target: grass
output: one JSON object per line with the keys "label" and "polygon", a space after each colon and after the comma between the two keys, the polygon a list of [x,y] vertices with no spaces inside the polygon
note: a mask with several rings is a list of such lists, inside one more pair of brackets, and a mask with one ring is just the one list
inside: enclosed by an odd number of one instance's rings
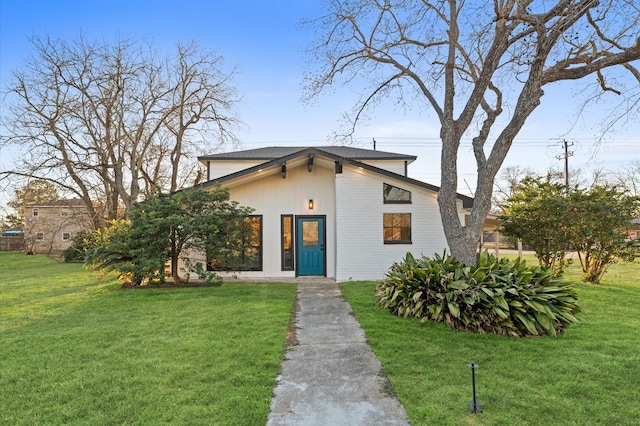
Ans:
{"label": "grass", "polygon": [[[414,425],[604,425],[636,425],[640,422],[640,263],[614,265],[598,286],[579,283],[579,266],[573,265],[566,275],[576,283],[582,312],[578,316],[581,323],[572,325],[562,336],[522,339],[450,331],[444,324],[395,317],[377,306],[374,295],[375,283],[367,282],[343,283],[341,287],[395,391]],[[477,392],[484,414],[470,414],[469,403],[472,399],[471,370],[465,365],[473,362],[480,366],[476,371]]]}
{"label": "grass", "polygon": [[0,405],[0,424],[22,425],[47,424],[93,425],[98,424],[165,424],[250,425],[266,423],[276,377],[284,349],[285,339],[295,295],[295,284],[224,284],[220,287],[168,289],[122,290],[112,275],[102,279],[85,271],[78,265],[59,264],[45,257],[2,252],[0,256]]}

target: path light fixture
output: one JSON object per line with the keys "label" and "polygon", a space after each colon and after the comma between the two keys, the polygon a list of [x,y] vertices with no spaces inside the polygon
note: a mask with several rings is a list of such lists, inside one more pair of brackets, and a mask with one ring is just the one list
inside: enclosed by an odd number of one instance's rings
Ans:
{"label": "path light fixture", "polygon": [[472,381],[473,399],[470,403],[470,411],[475,414],[478,414],[483,412],[480,408],[480,404],[476,397],[475,371],[479,366],[474,363],[470,363],[472,364],[467,364],[467,367],[471,368],[472,372]]}
{"label": "path light fixture", "polygon": [[313,210],[314,206],[314,202],[313,199],[309,199],[308,204],[308,208],[311,210]]}

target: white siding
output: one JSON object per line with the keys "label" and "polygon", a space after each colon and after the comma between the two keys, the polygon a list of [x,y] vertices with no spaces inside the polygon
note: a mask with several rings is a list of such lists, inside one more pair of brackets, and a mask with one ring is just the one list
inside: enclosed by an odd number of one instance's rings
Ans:
{"label": "white siding", "polygon": [[381,169],[387,170],[405,177],[405,160],[365,160],[361,162]]}
{"label": "white siding", "polygon": [[210,161],[209,163],[208,172],[209,180],[212,180],[247,169],[264,163],[266,161],[232,161],[234,162],[226,161]]}
{"label": "white siding", "polygon": [[[294,277],[295,271],[281,271],[281,215],[294,215],[294,225],[296,215],[325,216],[326,238],[326,275],[339,281],[383,279],[391,264],[401,261],[408,251],[417,256],[441,253],[447,246],[442,226],[435,192],[410,184],[403,180],[381,175],[345,163],[343,173],[335,174],[333,161],[316,161],[311,174],[307,169],[306,161],[298,167],[288,167],[285,180],[280,174],[257,173],[246,183],[230,183],[231,199],[255,209],[254,214],[263,216],[263,270],[240,272],[238,276],[261,278]],[[384,244],[383,237],[383,213],[411,213],[411,244]],[[383,204],[383,182],[412,192],[412,204]],[[371,161],[373,165],[404,175],[404,161],[385,164]],[[314,209],[309,211],[308,204],[309,199],[314,199]],[[241,163],[243,167],[250,167],[258,163]],[[232,170],[227,167],[222,174],[229,174]],[[235,162],[236,171],[243,169]],[[462,220],[465,215],[460,208]]]}
{"label": "white siding", "polygon": [[[417,256],[441,253],[447,246],[441,222],[435,193],[425,189],[408,185],[404,182],[382,177],[354,167],[345,167],[342,174],[336,175],[336,202],[339,207],[336,215],[337,249],[336,281],[357,280],[370,280],[381,279],[392,263],[400,261],[408,251]],[[412,213],[412,244],[383,244],[383,213]],[[384,182],[412,191],[412,204],[383,204],[382,187]]]}
{"label": "white siding", "polygon": [[[306,164],[300,167],[288,169],[286,179],[282,178],[280,174],[271,175],[231,189],[230,196],[232,200],[238,201],[240,205],[253,207],[256,211],[252,214],[263,216],[263,271],[244,271],[237,275],[244,277],[295,277],[295,271],[281,271],[281,215],[326,215],[325,223],[326,233],[325,249],[327,258],[326,275],[335,279],[335,208],[334,169],[323,167],[319,165],[314,166],[312,172],[308,172]],[[308,199],[314,199],[314,209],[310,210],[308,206]]]}

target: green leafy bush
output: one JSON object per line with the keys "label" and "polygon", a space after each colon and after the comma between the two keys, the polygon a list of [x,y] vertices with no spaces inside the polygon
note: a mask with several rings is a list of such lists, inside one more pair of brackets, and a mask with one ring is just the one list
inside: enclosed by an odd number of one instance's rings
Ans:
{"label": "green leafy bush", "polygon": [[91,239],[91,233],[87,232],[78,232],[72,239],[72,244],[66,249],[62,252],[63,261],[67,263],[80,263],[84,262],[87,250],[89,250],[89,243]]}
{"label": "green leafy bush", "polygon": [[554,275],[551,270],[542,266],[528,267],[523,260],[497,259],[485,251],[479,257],[478,266],[467,267],[453,257],[446,254],[416,259],[408,252],[403,262],[394,264],[388,272],[385,280],[378,284],[376,294],[379,305],[396,315],[405,317],[409,316],[446,323],[451,329],[514,336],[558,335],[571,323],[578,322],[574,315],[579,311],[576,292],[564,278]]}

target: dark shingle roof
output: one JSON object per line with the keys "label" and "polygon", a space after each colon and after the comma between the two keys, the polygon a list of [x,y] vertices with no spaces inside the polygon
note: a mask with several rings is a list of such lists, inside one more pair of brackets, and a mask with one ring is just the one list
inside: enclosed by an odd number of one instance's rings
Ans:
{"label": "dark shingle roof", "polygon": [[[232,153],[230,155],[252,152],[254,156],[235,156],[222,158],[224,159],[235,160],[245,159],[250,160],[266,160],[266,162],[237,172],[196,185],[196,188],[204,188],[255,173],[265,168],[281,166],[283,160],[288,161],[301,156],[318,153],[339,162],[340,161],[367,169],[373,172],[391,177],[437,192],[439,191],[439,187],[380,168],[361,162],[366,159],[410,159],[415,160],[416,156],[409,156],[402,154],[385,153],[385,152],[347,147],[324,147],[298,148],[273,147]],[[473,198],[457,193],[457,198],[463,200],[463,207],[470,208],[473,204]],[[338,152],[346,153],[351,152],[362,156],[359,157],[340,156]],[[199,160],[216,159],[222,159],[216,155],[207,157],[199,157]],[[260,157],[257,155],[264,155],[268,152],[279,154],[272,157]],[[372,154],[380,153],[380,157],[371,157]],[[228,154],[218,154],[223,157]],[[332,153],[331,149],[336,149]]]}
{"label": "dark shingle roof", "polygon": [[216,160],[253,160],[268,161],[287,156],[312,148],[329,153],[335,156],[362,161],[363,160],[403,160],[412,161],[416,160],[416,156],[373,150],[344,146],[318,146],[314,147],[268,147],[202,156],[198,157],[199,161]]}

